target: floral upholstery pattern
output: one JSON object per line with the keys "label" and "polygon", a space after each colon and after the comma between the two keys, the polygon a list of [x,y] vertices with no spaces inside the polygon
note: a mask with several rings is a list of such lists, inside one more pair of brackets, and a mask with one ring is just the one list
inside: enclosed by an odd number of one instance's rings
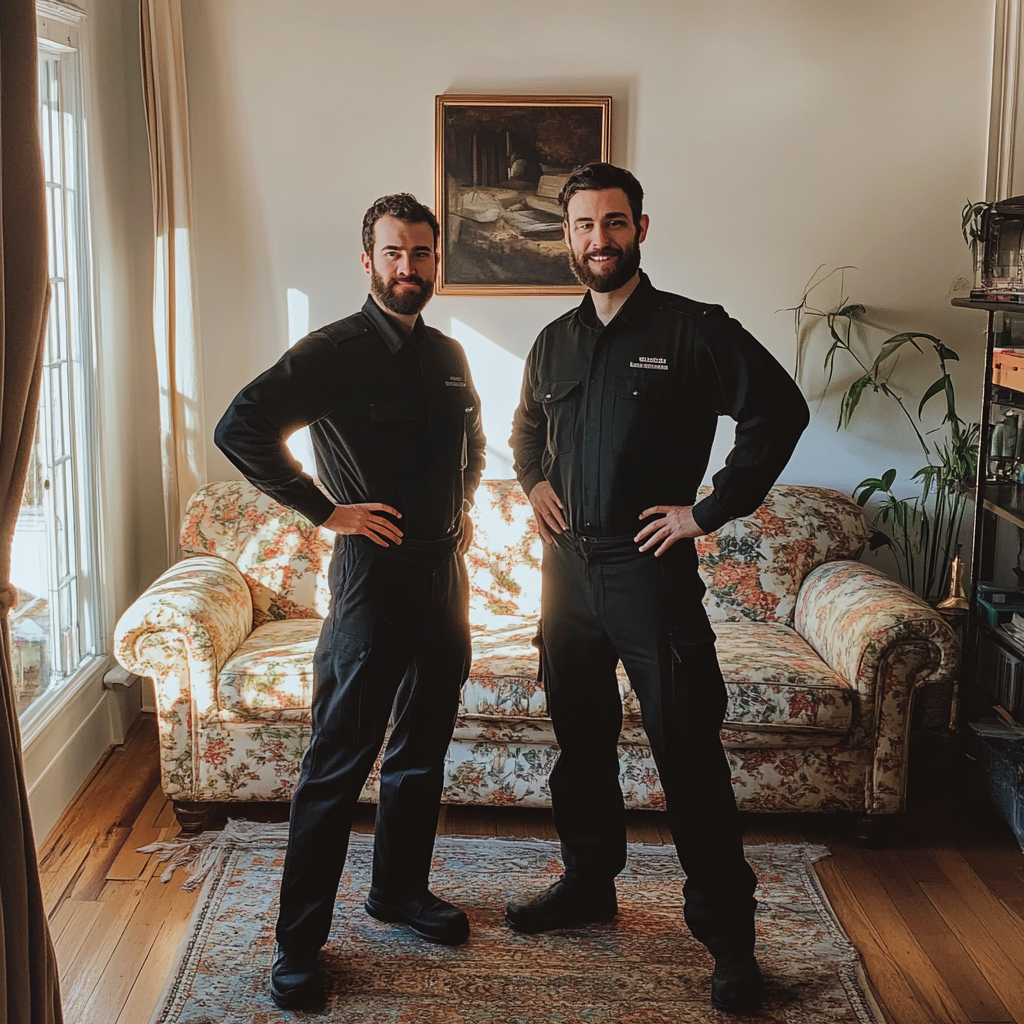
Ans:
{"label": "floral upholstery pattern", "polygon": [[[861,555],[869,535],[862,511],[850,498],[840,492],[824,488],[776,485],[753,515],[729,522],[715,533],[696,539],[701,575],[708,589],[704,604],[711,619],[732,621],[743,619],[792,625],[797,593],[807,574],[819,565],[839,559],[856,559]],[[700,497],[710,492],[709,487],[700,488]]]}
{"label": "floral upholstery pattern", "polygon": [[183,557],[199,554],[216,554],[236,564],[252,594],[254,624],[258,626],[270,621],[291,618],[325,618],[330,600],[327,572],[333,548],[333,536],[329,531],[312,526],[303,516],[282,506],[243,481],[220,481],[200,487],[187,503],[179,540]]}
{"label": "floral upholstery pattern", "polygon": [[[710,612],[729,700],[723,735],[739,806],[758,811],[837,810],[893,813],[903,805],[911,702],[916,688],[950,678],[958,663],[957,641],[940,616],[894,581],[856,561],[868,535],[861,511],[848,497],[819,487],[774,487],[760,510],[697,542]],[[332,538],[240,481],[207,484],[191,498],[181,529],[183,560],[166,572],[123,614],[114,637],[117,659],[129,670],[155,679],[164,791],[180,800],[284,800],[290,797],[309,738],[313,683],[312,658],[328,603],[326,577]],[[477,493],[474,542],[468,554],[474,659],[446,760],[444,801],[549,806],[548,778],[558,754],[534,647],[539,610],[541,545],[527,500],[515,481],[486,481]],[[624,715],[619,744],[620,780],[628,807],[661,809],[665,802],[641,720],[639,703],[621,663],[617,670]],[[362,800],[377,799],[380,757],[363,789]]]}

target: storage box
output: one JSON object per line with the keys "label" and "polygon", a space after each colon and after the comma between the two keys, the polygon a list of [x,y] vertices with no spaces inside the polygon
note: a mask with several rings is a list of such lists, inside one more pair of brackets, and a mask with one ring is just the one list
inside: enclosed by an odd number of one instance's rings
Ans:
{"label": "storage box", "polygon": [[976,785],[981,789],[1008,823],[1023,851],[1024,849],[1024,733],[989,723],[970,723],[964,733],[964,752],[973,770]]}
{"label": "storage box", "polygon": [[976,585],[976,602],[978,614],[982,622],[996,629],[1003,623],[1010,621],[1014,613],[1024,615],[1024,592],[1013,588],[998,586],[992,583],[980,582]]}
{"label": "storage box", "polygon": [[992,356],[992,381],[994,385],[1007,387],[1020,392],[1024,392],[1024,353],[1019,350],[1001,349],[994,349]]}

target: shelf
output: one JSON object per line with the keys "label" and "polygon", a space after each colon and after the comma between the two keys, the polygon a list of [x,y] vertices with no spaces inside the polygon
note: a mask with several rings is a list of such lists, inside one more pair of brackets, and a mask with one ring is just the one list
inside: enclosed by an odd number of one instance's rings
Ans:
{"label": "shelf", "polygon": [[962,297],[951,299],[951,305],[956,307],[990,311],[998,311],[1006,313],[1024,315],[1024,302],[1000,301],[980,301]]}
{"label": "shelf", "polygon": [[982,506],[990,511],[1024,530],[1024,486],[1013,484],[995,484],[985,483],[982,488]]}

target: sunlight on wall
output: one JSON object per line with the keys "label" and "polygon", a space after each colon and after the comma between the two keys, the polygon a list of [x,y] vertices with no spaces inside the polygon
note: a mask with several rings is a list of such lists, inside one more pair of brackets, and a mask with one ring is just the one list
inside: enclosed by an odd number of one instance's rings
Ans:
{"label": "sunlight on wall", "polygon": [[512,453],[508,445],[513,413],[518,404],[525,360],[514,355],[453,316],[449,334],[461,343],[465,350],[474,384],[480,397],[484,431],[487,439],[487,462],[483,475],[484,479],[504,479],[513,477]]}
{"label": "sunlight on wall", "polygon": [[[309,333],[309,296],[297,289],[287,288],[288,348]],[[309,427],[297,431],[288,438],[287,445],[293,457],[300,462],[305,472],[311,476],[316,477],[316,469]]]}

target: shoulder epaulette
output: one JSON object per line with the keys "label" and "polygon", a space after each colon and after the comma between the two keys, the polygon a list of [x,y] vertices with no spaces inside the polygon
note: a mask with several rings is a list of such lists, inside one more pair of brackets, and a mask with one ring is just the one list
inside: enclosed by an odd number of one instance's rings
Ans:
{"label": "shoulder epaulette", "polygon": [[348,340],[354,337],[369,333],[370,327],[368,322],[360,311],[350,316],[323,327],[311,333],[313,335],[318,335],[337,343]]}
{"label": "shoulder epaulette", "polygon": [[723,307],[717,304],[702,303],[673,293],[657,291],[656,307],[685,315],[695,321],[699,321],[710,314],[724,312]]}

